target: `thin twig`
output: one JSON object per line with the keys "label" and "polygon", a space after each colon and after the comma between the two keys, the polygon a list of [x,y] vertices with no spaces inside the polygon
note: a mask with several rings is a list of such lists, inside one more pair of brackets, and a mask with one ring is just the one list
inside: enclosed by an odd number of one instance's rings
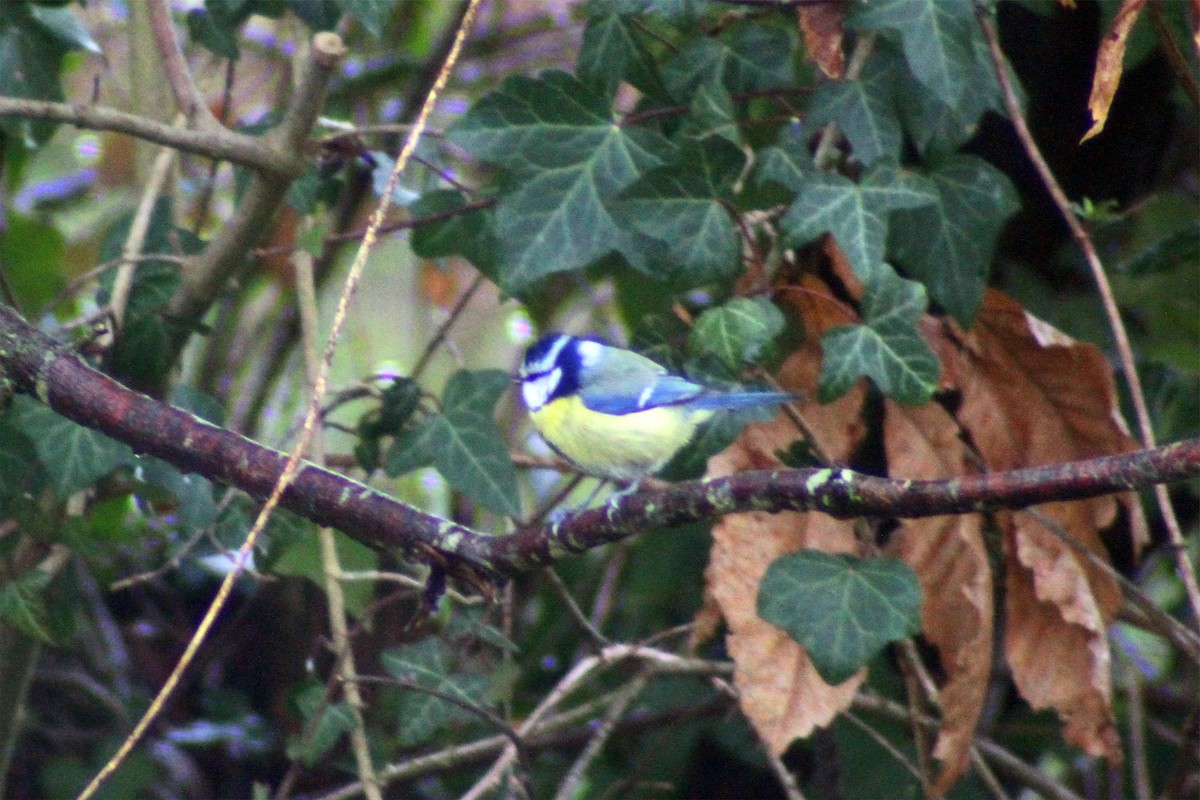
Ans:
{"label": "thin twig", "polygon": [[602,649],[612,643],[592,623],[583,612],[563,580],[552,567],[548,567],[541,571],[569,611],[570,615],[586,633],[589,639],[597,649]]}
{"label": "thin twig", "polygon": [[[349,733],[357,770],[368,800],[383,800],[373,766],[362,711],[364,704],[358,684],[353,652],[347,633],[345,597],[341,580],[341,568],[333,529],[322,525],[318,530],[324,588],[327,600],[327,611],[330,627],[330,647],[335,657],[335,670],[340,679],[353,724]],[[296,278],[297,305],[299,312],[302,348],[305,358],[306,386],[309,390],[309,405],[319,405],[321,398],[314,394],[321,368],[317,355],[317,303],[313,272],[313,256],[308,251],[297,251],[292,259]],[[324,437],[318,427],[311,437],[310,458],[319,465],[324,465]]]}
{"label": "thin twig", "polygon": [[199,91],[175,36],[175,30],[167,0],[148,0],[149,17],[155,41],[162,59],[163,68],[179,108],[189,123],[199,128],[217,126],[216,121]]}
{"label": "thin twig", "polygon": [[579,795],[588,766],[596,759],[616,728],[617,723],[647,684],[649,679],[647,673],[643,672],[633,678],[620,692],[596,728],[593,736],[561,782],[555,796],[555,800],[571,800]]}
{"label": "thin twig", "polygon": [[[1137,419],[1143,446],[1149,448],[1155,447],[1155,436],[1131,345],[1106,273],[1089,235],[1039,149],[1029,129],[1010,79],[997,33],[988,9],[976,2],[976,15],[988,45],[995,73],[1003,94],[1006,110],[1027,155],[1037,171],[1043,184],[1065,221],[1088,263],[1110,325]],[[1200,584],[1190,560],[1179,524],[1165,486],[1156,485],[1154,491],[1176,560],[1176,570],[1185,588],[1192,613],[1192,625],[1200,631]]]}
{"label": "thin twig", "polygon": [[1145,722],[1145,710],[1142,692],[1141,678],[1136,667],[1127,656],[1123,654],[1114,660],[1114,664],[1121,681],[1125,687],[1128,722],[1128,736],[1135,800],[1152,800],[1153,796],[1149,772]]}
{"label": "thin twig", "polygon": [[300,150],[278,151],[260,138],[238,133],[219,127],[207,130],[185,129],[114,109],[80,103],[59,103],[10,97],[0,97],[0,117],[13,116],[32,119],[43,119],[69,124],[79,128],[123,133],[188,153],[226,161],[270,174],[290,177],[300,174],[305,167]]}
{"label": "thin twig", "polygon": [[[110,309],[115,326],[118,332],[124,327],[125,314],[135,272],[158,199],[164,188],[178,152],[171,148],[163,147],[155,159],[122,249],[121,262],[115,277],[110,302]],[[181,116],[176,118],[176,125],[183,121]]]}
{"label": "thin twig", "polygon": [[433,337],[426,346],[412,372],[410,377],[417,381],[430,361],[437,348],[446,338],[450,330],[460,317],[468,304],[484,283],[484,276],[480,272],[473,280],[451,310],[445,321],[441,324]]}
{"label": "thin twig", "polygon": [[1162,0],[1150,0],[1150,17],[1160,42],[1161,48],[1177,79],[1194,107],[1200,108],[1200,85],[1174,37],[1166,18]]}
{"label": "thin twig", "polygon": [[[115,753],[96,774],[76,799],[87,800],[97,792],[103,783],[121,764],[140,740],[173,692],[207,636],[231,592],[236,579],[242,572],[259,536],[285,491],[295,478],[314,431],[320,397],[324,392],[332,347],[336,342],[340,322],[336,320],[314,388],[314,398],[310,403],[306,424],[272,490],[238,551],[233,564],[224,577],[214,598],[172,671],[150,705]],[[306,79],[324,86],[345,49],[339,38],[330,34],[318,34],[313,44],[314,53]],[[278,180],[268,181],[258,175],[248,193],[254,190],[254,184],[274,186],[281,196],[283,187],[277,186]],[[310,90],[298,92],[296,100],[315,101],[321,92]],[[285,118],[295,125],[302,124],[304,118],[290,109]],[[307,132],[284,131],[285,141],[302,138]],[[309,108],[303,113],[315,119],[317,108]],[[383,200],[385,205],[391,189]]]}

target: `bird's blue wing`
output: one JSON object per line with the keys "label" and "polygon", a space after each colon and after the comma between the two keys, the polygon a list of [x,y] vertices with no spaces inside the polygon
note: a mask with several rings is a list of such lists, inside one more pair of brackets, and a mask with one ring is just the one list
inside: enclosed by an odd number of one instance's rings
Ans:
{"label": "bird's blue wing", "polygon": [[661,373],[652,376],[650,381],[598,381],[580,391],[583,402],[588,409],[605,414],[621,415],[643,411],[660,406],[675,405],[689,405],[691,401],[705,394],[704,388],[681,377]]}

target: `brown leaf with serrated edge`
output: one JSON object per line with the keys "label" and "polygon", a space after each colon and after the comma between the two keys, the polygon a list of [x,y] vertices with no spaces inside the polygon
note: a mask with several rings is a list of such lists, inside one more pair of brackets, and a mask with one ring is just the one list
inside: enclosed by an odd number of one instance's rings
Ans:
{"label": "brown leaf with serrated edge", "polygon": [[[1077,342],[1027,313],[1016,301],[994,290],[987,291],[975,328],[965,334],[950,320],[922,322],[925,336],[943,363],[942,388],[958,391],[962,398],[956,414],[988,469],[997,471],[1058,463],[1137,449],[1118,414],[1112,372],[1102,353],[1092,345]],[[997,514],[1010,556],[1007,567],[1005,651],[1018,689],[1034,708],[1053,707],[1066,722],[1065,738],[1085,751],[1120,758],[1112,725],[1110,657],[1105,629],[1120,606],[1120,589],[1104,571],[1044,529],[1032,512]],[[1036,511],[1054,522],[1098,559],[1109,560],[1099,532],[1114,523],[1121,505],[1130,524],[1135,550],[1146,541],[1146,529],[1134,495],[1129,494],[1038,506]],[[1070,673],[1050,667],[1044,650],[1053,638],[1058,659],[1073,666]]]}
{"label": "brown leaf with serrated edge", "polygon": [[[850,704],[865,675],[865,671],[834,687],[822,680],[802,647],[782,630],[763,621],[757,614],[758,585],[768,565],[779,557],[807,547],[829,552],[852,552],[856,547],[852,524],[819,513],[788,513],[774,514],[754,513],[725,516],[713,529],[714,543],[706,576],[706,594],[716,603],[727,625],[727,648],[735,664],[734,680],[742,710],[770,751],[781,755],[793,739],[809,735],[814,728],[826,725]],[[860,414],[865,392],[861,385],[830,405],[803,401],[797,407],[814,433],[820,450],[836,460],[844,460],[865,435]],[[799,438],[795,425],[781,413],[773,423],[749,425],[732,447],[709,460],[709,476],[779,465],[775,453]],[[789,357],[778,375],[782,387],[815,398],[820,361],[820,349],[815,338]],[[821,303],[819,293],[828,289],[813,279],[808,291],[792,297],[793,301]]]}
{"label": "brown leaf with serrated edge", "polygon": [[818,65],[825,75],[833,79],[841,79],[844,74],[843,33],[843,20],[845,13],[845,0],[837,0],[832,2],[815,5],[801,5],[797,7],[797,25],[804,41],[806,57]]}
{"label": "brown leaf with serrated edge", "polygon": [[[981,516],[976,513],[903,521],[888,543],[887,552],[902,559],[915,571],[922,588],[922,630],[938,651],[945,679],[940,691],[942,721],[934,754],[943,764],[933,789],[936,797],[946,793],[967,768],[975,729],[983,706],[991,670],[994,612],[992,575],[981,532]],[[933,480],[960,477],[970,473],[958,424],[936,402],[914,407],[886,400],[883,426],[884,442],[890,478]]]}
{"label": "brown leaf with serrated edge", "polygon": [[1081,143],[1102,132],[1123,71],[1123,60],[1129,33],[1147,0],[1124,0],[1114,19],[1110,29],[1100,44],[1089,102],[1089,107],[1094,123],[1082,138]]}

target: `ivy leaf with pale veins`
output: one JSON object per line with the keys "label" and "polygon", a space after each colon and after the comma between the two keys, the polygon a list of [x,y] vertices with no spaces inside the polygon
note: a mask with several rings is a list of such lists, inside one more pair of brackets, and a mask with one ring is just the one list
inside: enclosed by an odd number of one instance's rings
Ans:
{"label": "ivy leaf with pale veins", "polygon": [[[963,76],[968,86],[956,103],[948,103],[942,95],[908,76],[908,67],[898,81],[898,103],[905,129],[922,155],[926,157],[954,153],[975,134],[985,111],[991,110],[1007,117],[1001,92],[985,41],[977,37],[974,41],[975,58],[972,68]],[[1010,79],[1015,91],[1021,92],[1020,82],[1009,68]],[[880,39],[876,45],[891,49],[892,45]]]}
{"label": "ivy leaf with pale veins", "polygon": [[607,98],[569,74],[552,70],[538,78],[512,77],[475,104],[453,127],[448,135],[458,145],[480,157],[512,171],[512,189],[500,197],[496,215],[496,235],[503,251],[498,283],[508,292],[519,292],[549,274],[582,268],[616,249],[638,268],[647,267],[640,245],[616,224],[605,204],[644,173],[671,160],[675,149],[667,139],[648,129],[616,125]]}
{"label": "ivy leaf with pale veins", "polygon": [[780,88],[794,85],[795,73],[792,57],[793,45],[791,37],[782,30],[754,24],[739,26],[729,37],[728,42],[709,37],[696,38],[683,46],[667,63],[663,70],[663,79],[671,96],[680,102],[690,102],[697,87],[716,81],[731,93]]}
{"label": "ivy leaf with pale veins", "polygon": [[454,409],[429,417],[431,445],[434,449],[434,465],[451,485],[490,509],[509,516],[517,516],[520,510],[516,475],[509,456],[508,447],[492,419],[464,409]]}
{"label": "ivy leaf with pale veins", "polygon": [[736,110],[732,98],[727,90],[717,82],[703,84],[698,87],[691,101],[688,114],[684,118],[681,133],[685,138],[699,140],[711,137],[720,137],[740,146],[742,139],[737,123]]}
{"label": "ivy leaf with pale veins", "polygon": [[442,398],[444,408],[448,411],[459,410],[478,414],[490,418],[500,397],[509,387],[512,381],[511,377],[507,372],[500,370],[460,370],[452,375],[444,388]]}
{"label": "ivy leaf with pale veins", "polygon": [[622,78],[644,94],[651,96],[663,96],[665,91],[656,61],[645,45],[641,34],[630,21],[630,17],[614,13],[609,13],[592,17],[584,31],[581,48],[577,63],[577,73],[579,78],[607,97],[612,98]]}
{"label": "ivy leaf with pale veins", "polygon": [[689,350],[694,353],[713,354],[731,374],[737,374],[746,364],[757,362],[764,348],[783,330],[785,320],[781,311],[768,299],[739,297],[731,300],[720,307],[707,310],[699,316],[689,336]]}
{"label": "ivy leaf with pale veins", "polygon": [[942,98],[947,105],[955,106],[967,90],[969,77],[974,72],[975,40],[981,37],[976,19],[972,0],[875,0],[868,4],[854,6],[848,27],[868,31],[893,30],[899,33],[905,57],[914,76]]}
{"label": "ivy leaf with pale veins", "polygon": [[863,323],[836,327],[826,332],[821,339],[823,355],[819,384],[820,402],[829,402],[845,393],[863,376],[870,377],[885,395],[901,403],[916,404],[928,401],[937,385],[940,362],[916,329],[917,321],[927,306],[925,288],[921,284],[900,278],[886,263],[874,280],[866,285],[861,305]]}
{"label": "ivy leaf with pale veins", "polygon": [[934,204],[896,212],[890,232],[890,252],[907,271],[926,285],[932,297],[966,328],[971,326],[981,303],[997,239],[1006,220],[1019,209],[1019,199],[1007,176],[977,156],[962,155],[951,157],[928,176],[938,196]]}
{"label": "ivy leaf with pale veins", "polygon": [[711,138],[698,142],[685,142],[677,163],[651,170],[620,195],[613,205],[613,212],[619,223],[631,230],[662,243],[665,247],[672,277],[687,287],[733,278],[740,270],[740,244],[734,220],[724,202],[730,199],[733,186],[746,162],[741,149],[722,138]]}
{"label": "ivy leaf with pale veins", "polygon": [[897,91],[907,73],[900,55],[880,41],[865,64],[858,80],[825,82],[814,96],[808,110],[807,122],[815,126],[834,121],[850,142],[856,157],[868,166],[883,159],[895,161],[899,158],[902,141],[902,132],[897,104]]}
{"label": "ivy leaf with pale veins", "polygon": [[80,425],[59,415],[48,407],[30,398],[19,396],[14,399],[14,421],[21,432],[31,440],[42,464],[50,477],[59,498],[64,500],[116,469],[133,463],[134,455],[129,446],[114,440],[103,434]]}
{"label": "ivy leaf with pale veins", "polygon": [[842,176],[813,169],[805,164],[798,164],[786,153],[775,152],[763,165],[763,178],[776,180],[797,189],[796,197],[780,221],[788,246],[802,246],[828,232],[834,236],[857,276],[869,285],[881,271],[887,238],[889,213],[895,209],[920,207],[937,201],[937,193],[927,179],[887,163],[876,165],[857,184]]}
{"label": "ivy leaf with pale veins", "polygon": [[916,634],[920,629],[921,590],[914,572],[901,561],[890,558],[859,559],[855,556],[804,550],[778,558],[769,565],[759,586],[757,610],[762,619],[781,628],[804,647],[822,679],[832,685],[842,683],[871,661],[888,643]]}
{"label": "ivy leaf with pale veins", "polygon": [[443,697],[452,697],[469,706],[482,706],[487,686],[486,678],[482,674],[455,672],[445,641],[435,638],[384,651],[381,658],[384,669],[396,679],[438,692],[439,696],[413,688],[405,687],[400,704],[399,714],[403,724],[400,736],[401,743],[410,746],[426,742],[448,725],[478,719],[477,715]]}

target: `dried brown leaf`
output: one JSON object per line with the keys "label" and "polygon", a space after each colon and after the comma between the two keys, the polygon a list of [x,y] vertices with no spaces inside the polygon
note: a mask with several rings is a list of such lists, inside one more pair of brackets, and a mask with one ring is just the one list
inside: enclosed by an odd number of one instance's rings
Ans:
{"label": "dried brown leaf", "polygon": [[[925,323],[925,335],[943,362],[943,387],[958,391],[963,398],[956,414],[989,470],[1006,470],[1126,452],[1136,448],[1119,416],[1111,370],[1099,349],[1075,341],[1025,312],[1018,303],[998,292],[988,291],[976,326],[966,335],[949,322]],[[1088,752],[1120,757],[1112,726],[1110,657],[1105,629],[1120,606],[1120,589],[1107,574],[1054,535],[1032,513],[998,514],[1010,556],[1007,568],[1005,650],[1018,688],[1034,708],[1053,707],[1066,722],[1065,737]],[[1099,531],[1113,524],[1123,504],[1136,548],[1145,540],[1145,527],[1133,494],[1074,502],[1043,504],[1037,510],[1098,559],[1108,562]],[[1057,660],[1071,665],[1070,671],[1049,666],[1044,644],[1053,639]]]}
{"label": "dried brown leaf", "polygon": [[[757,614],[758,585],[768,565],[779,557],[806,547],[831,552],[852,552],[855,548],[854,524],[815,513],[751,514],[729,515],[714,527],[714,544],[706,576],[706,594],[716,602],[727,625],[727,648],[735,664],[734,678],[743,712],[771,751],[780,755],[795,738],[807,736],[817,727],[825,725],[849,705],[866,672],[833,687],[821,680],[803,648],[783,631],[763,621]],[[799,411],[818,440],[815,447],[837,459],[845,459],[864,435],[860,414],[864,393],[860,387],[831,404],[799,403]],[[709,475],[721,475],[779,464],[774,454],[787,446],[799,436],[793,423],[781,414],[773,423],[748,426],[736,443],[709,461]],[[821,350],[814,340],[789,357],[780,373],[780,384],[807,397],[815,397]]]}
{"label": "dried brown leaf", "polygon": [[1123,60],[1129,33],[1147,0],[1124,0],[1099,48],[1089,103],[1089,107],[1094,123],[1080,141],[1085,141],[1100,133],[1103,129],[1123,71]]}
{"label": "dried brown leaf", "polygon": [[815,5],[802,5],[797,7],[797,24],[804,41],[806,57],[817,65],[828,78],[841,79],[844,75],[843,32],[843,20],[845,13],[845,2],[832,2]]}
{"label": "dried brown leaf", "polygon": [[[978,513],[903,521],[887,549],[914,569],[923,590],[922,626],[925,636],[937,647],[945,678],[940,690],[942,722],[934,754],[943,764],[934,786],[935,796],[945,794],[967,768],[975,729],[981,713],[991,670],[994,613],[992,577]],[[936,403],[913,407],[885,401],[884,438],[890,477],[910,479],[946,479],[970,474],[958,424]]]}

